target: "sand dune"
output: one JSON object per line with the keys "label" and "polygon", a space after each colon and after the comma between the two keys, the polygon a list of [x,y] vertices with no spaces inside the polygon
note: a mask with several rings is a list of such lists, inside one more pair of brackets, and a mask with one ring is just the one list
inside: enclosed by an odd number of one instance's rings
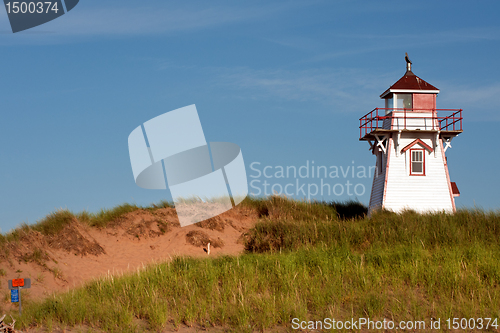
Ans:
{"label": "sand dune", "polygon": [[[37,300],[56,292],[66,291],[79,286],[85,282],[104,275],[131,272],[151,263],[167,260],[174,256],[207,256],[206,243],[211,242],[210,256],[240,254],[244,249],[242,235],[253,226],[258,217],[257,212],[247,207],[238,207],[221,215],[196,224],[180,228],[174,208],[163,208],[152,211],[143,209],[125,214],[104,228],[94,228],[74,220],[55,236],[48,237],[32,230],[22,237],[19,243],[9,243],[9,256],[0,260],[0,266],[7,274],[0,277],[2,289],[6,290],[7,280],[14,278],[32,278],[32,288],[24,290],[22,296]],[[10,306],[4,303],[4,308]]]}

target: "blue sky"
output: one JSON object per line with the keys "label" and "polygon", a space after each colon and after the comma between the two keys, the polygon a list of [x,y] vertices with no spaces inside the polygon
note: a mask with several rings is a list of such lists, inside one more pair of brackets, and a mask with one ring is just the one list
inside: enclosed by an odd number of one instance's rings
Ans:
{"label": "blue sky", "polygon": [[[466,2],[402,1],[107,1],[82,0],[71,12],[49,23],[12,35],[5,11],[0,11],[0,47],[3,64],[0,69],[1,128],[0,133],[0,226],[3,233],[23,222],[32,223],[59,208],[94,211],[127,202],[145,205],[171,197],[168,191],[143,190],[134,184],[126,138],[136,126],[162,113],[196,103],[207,141],[232,141],[241,147],[249,181],[255,180],[249,191],[263,190],[263,181],[284,186],[289,183],[319,184],[320,179],[271,178],[257,177],[264,167],[312,165],[331,167],[369,167],[376,163],[365,142],[359,142],[358,119],[373,108],[384,106],[378,96],[405,73],[404,53],[409,52],[414,73],[440,89],[438,108],[464,108],[464,132],[452,142],[453,148],[447,151],[451,179],[456,182],[462,194],[457,200],[457,207],[498,208],[497,190],[500,186],[497,168],[499,163],[496,129],[500,124],[499,96],[500,44],[499,1]],[[358,194],[316,195],[310,199],[337,200],[357,199],[368,204],[371,179],[350,175],[323,180],[332,184],[358,184]]]}

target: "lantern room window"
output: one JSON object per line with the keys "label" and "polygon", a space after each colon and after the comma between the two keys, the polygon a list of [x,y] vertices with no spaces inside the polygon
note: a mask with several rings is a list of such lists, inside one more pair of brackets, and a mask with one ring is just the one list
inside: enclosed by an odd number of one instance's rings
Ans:
{"label": "lantern room window", "polygon": [[425,158],[424,151],[423,149],[410,149],[410,175],[425,175],[425,169],[424,162]]}
{"label": "lantern room window", "polygon": [[385,103],[386,115],[393,111],[393,107],[395,109],[412,109],[413,107],[413,101],[412,94],[394,94],[389,98],[385,98]]}
{"label": "lantern room window", "polygon": [[394,108],[393,103],[393,98],[387,98],[386,97],[385,102],[386,115],[390,114],[393,110],[392,109]]}
{"label": "lantern room window", "polygon": [[401,108],[411,109],[413,108],[412,101],[412,94],[395,94],[396,102],[396,108]]}

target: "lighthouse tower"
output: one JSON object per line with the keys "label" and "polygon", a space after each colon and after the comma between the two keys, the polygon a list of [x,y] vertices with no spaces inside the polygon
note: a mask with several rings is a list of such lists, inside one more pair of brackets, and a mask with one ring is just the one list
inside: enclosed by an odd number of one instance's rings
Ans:
{"label": "lighthouse tower", "polygon": [[445,152],[451,147],[451,140],[462,132],[462,109],[436,109],[436,98],[439,90],[414,74],[411,67],[412,63],[406,54],[406,74],[379,96],[385,100],[385,108],[376,108],[360,119],[360,140],[369,142],[372,154],[376,155],[376,164],[369,206],[369,212],[381,208],[399,212],[408,208],[419,212],[438,211],[455,212],[455,197],[460,194],[455,183],[450,180]]}

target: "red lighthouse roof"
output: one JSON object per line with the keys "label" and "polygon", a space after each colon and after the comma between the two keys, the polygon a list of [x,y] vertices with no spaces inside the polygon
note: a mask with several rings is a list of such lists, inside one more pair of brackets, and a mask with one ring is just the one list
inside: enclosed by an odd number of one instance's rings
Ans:
{"label": "red lighthouse roof", "polygon": [[388,89],[379,96],[383,98],[389,94],[394,93],[428,93],[435,94],[439,93],[439,89],[423,80],[414,74],[411,70],[411,62],[406,56],[407,66],[407,70],[404,76],[401,78]]}

